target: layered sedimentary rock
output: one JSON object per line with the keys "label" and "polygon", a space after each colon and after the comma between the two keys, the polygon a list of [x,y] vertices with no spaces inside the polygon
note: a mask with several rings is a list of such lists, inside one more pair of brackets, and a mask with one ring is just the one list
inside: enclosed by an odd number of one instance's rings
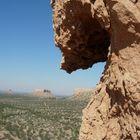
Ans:
{"label": "layered sedimentary rock", "polygon": [[81,126],[79,140],[126,140],[130,139],[135,140],[140,140],[140,1],[138,0],[63,0],[65,1],[57,0],[52,0],[53,13],[55,37],[55,44],[61,49],[63,58],[62,60],[61,67],[69,73],[80,68],[85,69],[91,67],[94,63],[107,61],[105,67],[104,74],[101,78],[100,82],[97,86],[92,98],[90,102],[83,112],[83,121]]}

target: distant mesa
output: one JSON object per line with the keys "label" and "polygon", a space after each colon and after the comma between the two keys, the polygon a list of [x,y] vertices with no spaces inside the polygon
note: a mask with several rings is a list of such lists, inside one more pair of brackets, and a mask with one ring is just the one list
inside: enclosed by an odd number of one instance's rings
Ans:
{"label": "distant mesa", "polygon": [[10,94],[14,93],[13,92],[12,89],[9,89],[8,92]]}
{"label": "distant mesa", "polygon": [[43,97],[50,98],[54,98],[54,96],[50,90],[44,89],[35,89],[35,90],[32,95],[36,97]]}
{"label": "distant mesa", "polygon": [[92,97],[94,89],[92,88],[78,88],[74,90],[74,93],[71,97],[71,99],[86,100],[87,99],[88,100]]}
{"label": "distant mesa", "polygon": [[11,90],[13,89],[8,89],[6,90],[0,90],[0,96],[1,94],[4,95],[13,95],[15,93]]}
{"label": "distant mesa", "polygon": [[5,91],[5,94],[9,95],[13,95],[13,93],[12,89],[7,89],[9,90]]}

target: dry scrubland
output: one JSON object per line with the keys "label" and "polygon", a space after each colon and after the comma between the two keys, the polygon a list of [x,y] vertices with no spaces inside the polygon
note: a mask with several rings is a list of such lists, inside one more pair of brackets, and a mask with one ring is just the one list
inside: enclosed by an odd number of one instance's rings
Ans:
{"label": "dry scrubland", "polygon": [[78,138],[79,130],[81,122],[82,113],[82,109],[86,106],[88,101],[82,100],[75,100],[71,98],[57,98],[51,99],[39,98],[23,96],[19,96],[13,95],[15,96],[7,95],[0,95],[0,140],[77,140]]}

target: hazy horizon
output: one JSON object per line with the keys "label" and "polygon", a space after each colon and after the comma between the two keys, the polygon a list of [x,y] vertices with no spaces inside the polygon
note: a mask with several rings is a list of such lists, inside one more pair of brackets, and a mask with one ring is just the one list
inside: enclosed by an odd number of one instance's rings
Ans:
{"label": "hazy horizon", "polygon": [[53,34],[52,13],[50,5],[50,1],[42,0],[43,1],[33,0],[26,0],[22,1],[16,0],[0,0],[0,20],[1,18],[0,27],[0,67],[1,65],[0,74],[0,90],[6,90],[11,89],[14,91],[26,92],[30,92],[37,88],[42,88],[51,90],[55,95],[72,95],[75,88],[93,88],[99,81],[102,72],[104,68],[105,63],[99,63],[95,65],[90,69],[86,70],[78,70],[72,74],[68,74],[64,71],[59,68],[61,60],[61,53],[59,49],[55,47],[54,42]]}

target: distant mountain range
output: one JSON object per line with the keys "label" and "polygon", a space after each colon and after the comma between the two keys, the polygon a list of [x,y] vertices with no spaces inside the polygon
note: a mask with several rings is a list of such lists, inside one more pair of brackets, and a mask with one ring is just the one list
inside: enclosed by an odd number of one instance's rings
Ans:
{"label": "distant mountain range", "polygon": [[92,97],[94,89],[92,88],[78,88],[74,90],[74,94],[73,95],[68,97],[69,96],[59,96],[61,97],[53,95],[54,94],[50,91],[52,90],[44,89],[36,89],[31,93],[16,92],[11,90],[12,89],[7,90],[3,91],[5,90],[0,90],[0,94],[2,95],[2,94],[11,96],[14,95],[28,96],[33,97],[31,96],[35,97],[48,98],[61,98],[73,100],[88,100]]}

